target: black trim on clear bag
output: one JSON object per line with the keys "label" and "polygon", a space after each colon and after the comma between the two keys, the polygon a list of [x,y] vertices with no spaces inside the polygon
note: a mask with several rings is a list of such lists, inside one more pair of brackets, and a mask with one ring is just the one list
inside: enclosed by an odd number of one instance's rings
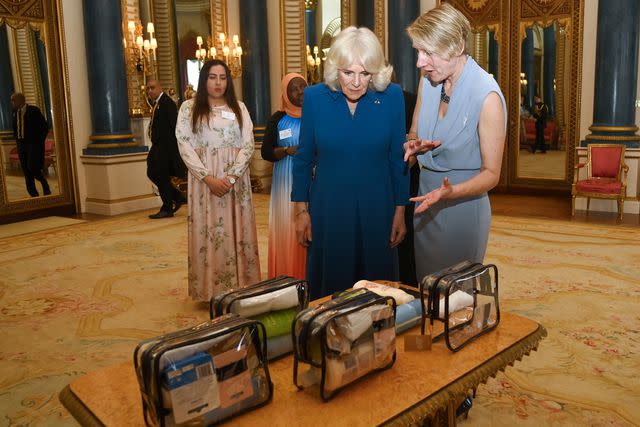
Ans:
{"label": "black trim on clear bag", "polygon": [[[422,315],[421,318],[421,334],[425,336],[426,330],[426,321],[428,317],[432,327],[435,320],[439,320],[439,311],[440,283],[443,279],[462,272],[475,266],[483,265],[479,263],[462,262],[425,277],[420,281],[419,285]],[[431,284],[425,289],[427,279],[436,277],[435,282]],[[427,305],[424,304],[424,295],[427,291]]]}
{"label": "black trim on clear bag", "polygon": [[[347,383],[327,394],[325,388],[327,373],[327,354],[329,350],[327,346],[327,326],[331,321],[371,306],[385,304],[391,306],[392,310],[391,323],[395,333],[396,300],[390,296],[384,297],[363,289],[358,289],[363,294],[340,300],[343,294],[333,300],[308,310],[318,310],[313,316],[305,321],[300,332],[300,336],[296,338],[295,326],[298,318],[304,314],[300,312],[292,324],[292,337],[294,341],[293,380],[295,386],[299,389],[305,389],[298,382],[299,363],[302,362],[321,369],[320,388],[320,394],[323,401],[327,402],[346,386],[376,372],[390,368],[395,363],[397,352],[395,348],[390,363],[384,366],[375,368],[351,382]],[[317,335],[320,342],[320,364],[308,354],[308,343],[310,331],[316,318],[330,310],[345,310],[337,312],[333,315],[329,316],[319,328]]]}
{"label": "black trim on clear bag", "polygon": [[225,293],[211,299],[209,307],[210,319],[229,313],[230,309],[234,302],[242,299],[246,299],[266,294],[293,286],[296,286],[298,293],[298,302],[297,311],[304,309],[308,304],[309,298],[307,282],[306,281],[287,276],[279,276],[247,287],[234,290]]}
{"label": "black trim on clear bag", "polygon": [[[448,298],[445,298],[444,326],[445,330],[444,334],[447,347],[453,352],[457,352],[468,344],[474,341],[479,337],[491,331],[497,327],[500,321],[499,297],[498,299],[499,285],[498,270],[496,264],[479,264],[473,269],[464,273],[464,275],[455,279],[455,281],[461,281],[470,279],[475,274],[484,270],[493,269],[495,281],[495,292],[492,292],[486,296],[492,296],[496,309],[496,320],[494,324],[489,327],[483,329],[478,333],[469,338],[456,347],[452,346],[450,339],[450,331],[463,327],[471,323],[474,320],[473,315],[470,320],[452,328],[449,327],[449,323]],[[474,294],[474,308],[476,307],[477,295],[478,293],[482,294],[482,290],[475,286],[478,283],[474,280],[473,290]],[[447,286],[450,288],[452,283]]]}
{"label": "black trim on clear bag", "polygon": [[[436,320],[442,321],[444,325],[444,333],[431,337],[434,341],[444,335],[447,347],[452,351],[456,352],[480,336],[494,329],[498,326],[500,318],[499,302],[498,273],[497,267],[493,264],[472,263],[467,261],[450,267],[423,278],[420,283],[420,295],[422,308],[421,335],[425,334],[427,317],[432,327]],[[465,340],[456,346],[451,342],[452,333],[469,326],[475,320],[473,315],[462,323],[450,326],[449,297],[453,285],[467,280],[472,280],[470,292],[473,297],[474,316],[477,303],[478,295],[492,297],[496,312],[495,323]],[[482,273],[493,269],[495,283],[495,287],[492,286],[491,275],[487,272],[488,280]],[[443,317],[440,316],[440,296],[444,298]],[[427,305],[424,304],[425,292],[427,293]]]}
{"label": "black trim on clear bag", "polygon": [[[245,319],[234,314],[230,314],[198,325],[192,328],[174,332],[140,342],[134,352],[134,365],[141,390],[144,420],[147,425],[156,425],[165,426],[164,418],[172,412],[164,408],[161,386],[158,380],[160,359],[164,353],[185,346],[194,345],[221,337],[228,334],[245,329],[247,330],[261,365],[260,370],[263,370],[269,391],[267,398],[263,401],[248,407],[244,410],[227,416],[216,421],[218,423],[233,417],[239,414],[262,406],[270,402],[273,396],[273,386],[268,368],[266,330],[263,324],[257,321]],[[152,344],[147,348],[141,351],[145,344]],[[220,327],[219,331],[211,328]],[[148,378],[145,382],[145,373]]]}

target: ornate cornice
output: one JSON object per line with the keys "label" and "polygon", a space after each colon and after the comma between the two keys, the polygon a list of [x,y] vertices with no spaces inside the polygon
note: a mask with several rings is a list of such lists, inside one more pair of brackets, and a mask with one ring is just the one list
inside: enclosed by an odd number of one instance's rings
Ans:
{"label": "ornate cornice", "polygon": [[10,18],[16,22],[24,22],[24,23],[36,21],[44,22],[45,18],[43,4],[43,0],[0,0],[0,23],[2,22],[2,18]]}

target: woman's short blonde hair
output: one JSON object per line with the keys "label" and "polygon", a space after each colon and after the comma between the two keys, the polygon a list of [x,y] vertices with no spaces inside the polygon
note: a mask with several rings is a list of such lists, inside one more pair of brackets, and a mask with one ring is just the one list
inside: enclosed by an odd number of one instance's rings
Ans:
{"label": "woman's short blonde hair", "polygon": [[471,31],[469,21],[463,14],[448,3],[445,3],[427,12],[416,19],[407,29],[408,34],[414,44],[419,48],[423,49],[428,53],[435,53],[447,59],[467,52],[467,39]]}
{"label": "woman's short blonde hair", "polygon": [[364,27],[358,28],[351,26],[341,31],[334,40],[328,53],[324,68],[324,81],[332,90],[340,90],[338,79],[338,70],[347,68],[354,64],[359,64],[368,72],[373,75],[369,85],[377,91],[384,91],[390,83],[393,67],[386,62],[382,48],[378,39],[372,31]]}

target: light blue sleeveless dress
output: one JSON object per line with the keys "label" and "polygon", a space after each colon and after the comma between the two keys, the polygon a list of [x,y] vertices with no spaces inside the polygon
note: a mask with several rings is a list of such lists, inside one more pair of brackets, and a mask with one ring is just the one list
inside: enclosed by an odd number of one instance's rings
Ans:
{"label": "light blue sleeveless dress", "polygon": [[[482,164],[479,141],[478,126],[481,109],[486,96],[492,92],[498,93],[503,105],[506,125],[506,105],[503,94],[495,80],[469,56],[462,73],[453,91],[445,118],[439,119],[438,112],[440,103],[441,83],[434,86],[426,77],[422,84],[421,107],[418,120],[418,136],[423,140],[441,140],[441,146],[417,158],[421,167],[419,195],[423,195],[441,186],[444,178],[448,177],[452,185],[468,180],[478,174]],[[464,260],[482,263],[486,250],[491,219],[491,209],[487,193],[478,196],[462,199],[440,201],[425,212],[414,217],[416,271],[418,281],[427,275]]]}

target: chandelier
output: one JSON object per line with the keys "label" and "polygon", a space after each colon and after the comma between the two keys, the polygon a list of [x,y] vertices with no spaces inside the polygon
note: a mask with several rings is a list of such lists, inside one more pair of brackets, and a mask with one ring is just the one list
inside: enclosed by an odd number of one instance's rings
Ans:
{"label": "chandelier", "polygon": [[323,61],[325,61],[329,49],[323,49],[324,58],[319,55],[320,52],[318,46],[313,46],[313,56],[311,49],[309,45],[306,45],[306,52],[307,56],[306,67],[306,75],[308,84],[313,84],[317,83],[321,81],[323,77]]}
{"label": "chandelier", "polygon": [[230,40],[226,34],[221,32],[215,40],[211,35],[207,39],[207,48],[203,47],[203,37],[197,36],[196,40],[197,48],[194,55],[199,62],[200,69],[206,60],[218,59],[224,61],[228,66],[230,70],[232,78],[236,78],[242,76],[242,58],[243,52],[238,35],[234,35]]}

